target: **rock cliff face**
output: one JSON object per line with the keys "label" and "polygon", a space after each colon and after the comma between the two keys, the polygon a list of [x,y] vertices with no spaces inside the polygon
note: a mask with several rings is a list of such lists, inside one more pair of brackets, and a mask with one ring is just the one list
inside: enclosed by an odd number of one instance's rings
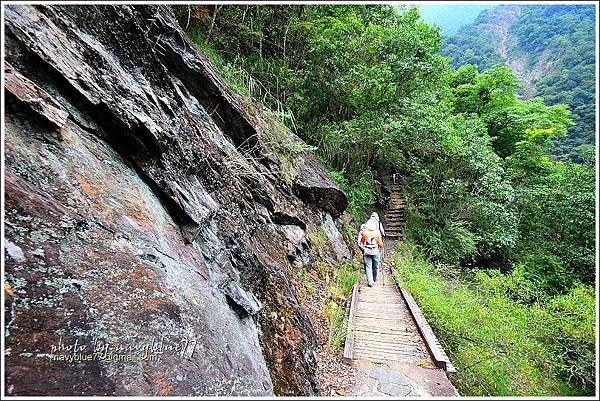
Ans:
{"label": "rock cliff face", "polygon": [[6,388],[9,395],[313,395],[318,392],[315,379],[315,334],[297,299],[294,281],[297,269],[311,265],[309,230],[325,230],[338,260],[351,256],[339,218],[348,201],[310,154],[294,155],[298,162],[290,169],[278,157],[273,137],[282,145],[301,141],[279,127],[258,108],[229,90],[197,47],[189,41],[165,8],[150,6],[52,6],[12,5],[5,8],[6,43],[5,64],[5,290]]}

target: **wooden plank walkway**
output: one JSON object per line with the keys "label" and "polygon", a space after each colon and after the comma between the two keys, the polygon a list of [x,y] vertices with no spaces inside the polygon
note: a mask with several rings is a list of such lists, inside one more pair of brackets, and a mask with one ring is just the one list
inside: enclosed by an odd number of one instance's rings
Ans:
{"label": "wooden plank walkway", "polygon": [[[390,279],[392,275],[391,266],[384,260],[373,287],[368,287],[365,278],[358,280],[354,287],[350,302],[346,342],[344,352],[344,362],[349,363],[357,362],[361,372],[354,395],[369,396],[389,395],[394,396],[419,395],[456,396],[457,392],[448,379],[446,374],[456,372],[415,301],[409,292]],[[392,190],[390,209],[387,214],[385,228],[389,239],[386,243],[386,249],[393,250],[397,240],[404,240],[404,204],[400,196],[399,189],[396,185]],[[385,270],[385,275],[381,274],[381,269]]]}
{"label": "wooden plank walkway", "polygon": [[373,287],[368,287],[361,279],[356,287],[356,302],[355,313],[349,325],[354,344],[351,359],[365,359],[376,362],[382,362],[386,361],[414,363],[429,365],[434,365],[433,361],[414,321],[410,311],[396,285],[389,282],[389,271],[387,275],[388,281],[384,284],[380,273]]}

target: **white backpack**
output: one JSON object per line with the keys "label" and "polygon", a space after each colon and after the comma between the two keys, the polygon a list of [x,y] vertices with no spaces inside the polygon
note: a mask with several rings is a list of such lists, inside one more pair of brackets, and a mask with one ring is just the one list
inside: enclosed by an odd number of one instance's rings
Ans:
{"label": "white backpack", "polygon": [[379,248],[377,243],[375,239],[376,234],[377,236],[377,231],[368,229],[364,231],[364,232],[366,239],[364,246],[364,254],[367,255],[374,256],[372,255],[377,255],[379,252]]}

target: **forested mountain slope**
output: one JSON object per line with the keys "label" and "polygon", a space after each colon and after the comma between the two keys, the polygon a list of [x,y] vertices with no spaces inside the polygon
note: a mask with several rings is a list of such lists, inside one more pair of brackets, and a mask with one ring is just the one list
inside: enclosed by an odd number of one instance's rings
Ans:
{"label": "forested mountain slope", "polygon": [[483,11],[474,23],[463,28],[455,35],[446,38],[442,46],[442,54],[452,56],[451,64],[456,68],[465,64],[477,64],[482,72],[499,63],[506,63],[519,77],[523,86],[521,95],[526,98],[541,96],[549,104],[565,103],[570,106],[574,125],[569,128],[568,137],[558,140],[553,153],[561,157],[576,157],[578,146],[584,144],[594,145],[595,137],[595,42],[595,9],[593,5],[566,5],[501,5],[492,10]]}

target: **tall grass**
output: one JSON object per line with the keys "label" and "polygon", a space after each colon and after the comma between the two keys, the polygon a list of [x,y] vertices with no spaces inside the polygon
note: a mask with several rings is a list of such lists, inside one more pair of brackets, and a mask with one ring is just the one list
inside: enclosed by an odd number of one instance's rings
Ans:
{"label": "tall grass", "polygon": [[507,275],[499,272],[473,271],[466,277],[449,277],[410,247],[398,248],[393,258],[395,279],[411,292],[458,370],[454,383],[461,394],[481,396],[526,396],[593,395],[595,390],[595,292],[592,286],[578,286],[565,295],[549,297],[537,292],[535,286],[526,279],[522,267]]}
{"label": "tall grass", "polygon": [[359,276],[359,270],[355,263],[351,262],[347,262],[333,267],[333,278],[328,287],[328,292],[332,299],[327,303],[326,314],[330,324],[329,341],[330,345],[336,347],[343,347],[345,340],[347,331],[348,317],[346,314],[346,304],[355,283]]}

